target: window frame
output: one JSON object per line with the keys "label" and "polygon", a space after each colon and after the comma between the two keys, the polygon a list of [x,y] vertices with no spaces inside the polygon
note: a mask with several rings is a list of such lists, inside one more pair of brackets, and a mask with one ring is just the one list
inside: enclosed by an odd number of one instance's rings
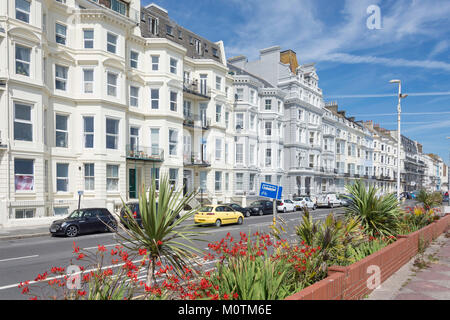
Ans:
{"label": "window frame", "polygon": [[[94,49],[94,38],[95,32],[93,28],[85,28],[87,29],[83,29],[83,48],[86,49]],[[92,38],[87,38],[86,36],[86,32],[92,32]],[[91,43],[91,47],[87,46],[87,43]]]}
{"label": "window frame", "polygon": [[[84,190],[87,191],[95,191],[95,163],[84,163],[83,168],[84,166]],[[85,170],[88,168],[89,168],[89,170]],[[89,180],[89,185],[88,183]]]}
{"label": "window frame", "polygon": [[[15,192],[34,192],[35,174],[35,159],[19,158],[14,158],[14,188]],[[31,173],[23,172],[17,172],[17,167],[16,161],[27,161],[31,162]],[[25,189],[21,189],[17,188],[18,183],[17,182],[18,176],[25,177],[31,177],[31,187]]]}
{"label": "window frame", "polygon": [[[59,22],[55,22],[55,42],[58,44],[66,46],[67,44],[67,25],[65,25]],[[64,31],[64,33],[63,34],[58,32],[58,26],[62,28]]]}
{"label": "window frame", "polygon": [[[109,192],[117,192],[119,191],[120,165],[116,164],[107,164],[106,167],[106,191]],[[109,168],[117,168],[117,175],[110,175],[111,172],[109,171],[112,171],[107,169]],[[113,185],[117,188],[112,189],[109,187],[112,185]],[[111,184],[111,182],[114,182],[114,184]]]}
{"label": "window frame", "polygon": [[[67,114],[55,113],[55,147],[62,148],[68,148],[69,142],[69,117]],[[65,125],[66,129],[65,130],[57,127],[58,120],[57,122],[58,117],[63,118],[65,118]],[[63,145],[58,145],[58,133],[63,135],[64,136]]]}
{"label": "window frame", "polygon": [[[84,140],[83,147],[85,149],[93,149],[95,145],[95,139],[94,141],[95,133],[94,135],[95,129],[95,120],[94,116],[86,115],[87,116],[83,116],[83,142]],[[86,120],[88,119],[92,119],[92,131],[87,131],[86,128]],[[87,147],[87,139],[86,141],[87,136],[92,136],[92,145],[91,147]]]}
{"label": "window frame", "polygon": [[[70,164],[61,162],[62,163],[56,163],[56,182],[55,186],[56,188],[56,192],[69,192],[69,165]],[[67,176],[59,176],[58,173],[58,167],[61,166],[66,166],[67,168]],[[59,186],[58,181],[65,181],[65,190],[60,190]]]}
{"label": "window frame", "polygon": [[[107,52],[114,54],[117,54],[118,39],[118,35],[110,32],[107,32],[106,42],[107,44]],[[114,37],[115,41],[113,42],[111,42],[109,38],[110,36]],[[110,48],[114,48],[114,50],[110,50]]]}
{"label": "window frame", "polygon": [[[120,120],[115,118],[106,117],[106,126],[105,130],[106,138],[106,149],[117,150],[118,150],[119,144],[119,140],[120,124]],[[116,125],[117,131],[116,133],[108,133],[108,120],[111,121],[115,121]],[[108,146],[108,137],[115,139],[114,140],[114,146],[113,148],[109,147]]]}
{"label": "window frame", "polygon": [[[29,77],[31,76],[31,58],[32,48],[16,43],[15,46],[15,74],[24,76]],[[27,50],[28,53],[29,61],[23,60],[17,58],[17,50],[18,48]],[[24,70],[27,69],[27,73],[19,72],[18,71],[18,65],[26,65],[27,67],[28,68],[23,68]]]}
{"label": "window frame", "polygon": [[[26,23],[30,23],[31,7],[31,1],[29,0],[20,0],[18,1],[22,1],[28,3],[28,12],[21,8],[20,8],[17,6],[18,0],[16,0],[15,1],[15,6],[14,4],[15,10],[15,19],[19,20]],[[18,11],[22,14],[27,17],[26,20],[26,21],[18,17]]]}
{"label": "window frame", "polygon": [[[14,119],[13,123],[14,127],[13,130],[14,136],[14,140],[32,142],[33,140],[33,105],[24,103],[18,101],[14,101],[13,103],[14,109]],[[30,129],[31,138],[29,140],[27,139],[20,139],[16,138],[16,123],[19,123],[23,125],[27,125]],[[16,107],[18,105],[29,107],[30,120],[25,119],[21,119],[16,117],[17,114]]]}
{"label": "window frame", "polygon": [[[55,90],[66,91],[67,91],[68,75],[69,68],[68,67],[63,65],[55,64],[55,72],[54,76],[55,82]],[[61,71],[65,71],[62,73],[65,73],[65,78],[63,77],[57,76],[57,69],[61,67]],[[58,88],[58,83],[60,84],[60,88]]]}

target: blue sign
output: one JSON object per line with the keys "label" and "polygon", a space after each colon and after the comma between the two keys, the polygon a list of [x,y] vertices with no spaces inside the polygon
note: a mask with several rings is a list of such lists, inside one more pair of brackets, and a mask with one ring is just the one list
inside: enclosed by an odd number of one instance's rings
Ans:
{"label": "blue sign", "polygon": [[261,183],[260,187],[260,191],[259,196],[270,198],[274,199],[281,200],[282,191],[282,187],[280,186],[270,184],[266,183]]}

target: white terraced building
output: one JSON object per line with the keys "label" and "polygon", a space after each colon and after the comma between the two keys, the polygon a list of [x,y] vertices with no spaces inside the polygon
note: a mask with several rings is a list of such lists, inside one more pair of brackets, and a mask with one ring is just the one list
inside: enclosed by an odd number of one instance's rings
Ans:
{"label": "white terraced building", "polygon": [[[233,163],[226,159],[234,150],[234,136],[228,122],[233,106],[232,78],[228,73],[222,42],[212,43],[177,25],[168,18],[168,12],[154,4],[142,9],[138,0],[119,1],[63,0],[9,0],[0,2],[0,51],[3,58],[0,62],[0,110],[5,116],[0,119],[1,144],[0,151],[0,227],[46,223],[57,216],[66,214],[78,206],[78,191],[83,191],[82,207],[106,207],[111,211],[116,211],[124,200],[136,199],[141,184],[149,184],[152,176],[158,179],[164,172],[169,175],[172,183],[178,187],[185,185],[190,190],[199,184],[206,185],[204,196],[213,202],[230,200],[233,188],[227,190],[225,176],[229,176],[232,185]],[[181,39],[189,41],[187,46]]]}
{"label": "white terraced building", "polygon": [[[383,192],[393,192],[396,161],[395,132],[369,128],[331,105],[325,106],[314,64],[298,64],[295,52],[274,47],[260,50],[260,59],[250,62],[241,56],[227,60],[223,43],[210,41],[184,28],[172,20],[166,10],[153,3],[143,8],[138,0],[2,0],[0,7],[0,111],[4,116],[0,118],[0,227],[45,224],[78,208],[78,191],[82,191],[81,207],[104,207],[117,212],[123,201],[136,200],[142,185],[148,185],[153,177],[158,181],[166,173],[172,184],[186,192],[201,190],[193,204],[237,202],[245,205],[258,197],[260,181],[284,186],[283,198],[291,198],[297,195],[318,195],[328,192],[345,192],[344,185],[359,178],[381,187]],[[420,160],[421,152],[413,154],[413,145],[421,145],[402,137],[402,189],[411,190],[425,164],[429,163],[427,186],[430,190],[448,188],[447,168],[442,160]]]}

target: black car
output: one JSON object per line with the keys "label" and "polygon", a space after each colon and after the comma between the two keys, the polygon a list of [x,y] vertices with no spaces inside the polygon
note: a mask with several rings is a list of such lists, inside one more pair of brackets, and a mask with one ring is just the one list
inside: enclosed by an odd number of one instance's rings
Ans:
{"label": "black car", "polygon": [[[142,224],[142,220],[140,212],[139,203],[137,202],[131,202],[126,204],[126,205],[130,210],[133,215],[133,217],[141,228],[143,227]],[[122,224],[127,228],[128,220],[129,216],[128,218],[127,210],[123,206],[120,212],[120,215]],[[175,220],[181,218],[178,214]],[[158,210],[158,203],[156,203],[156,210]]]}
{"label": "black car", "polygon": [[261,216],[265,214],[273,214],[273,203],[272,201],[264,200],[259,200],[253,202],[247,207],[244,209],[251,211],[249,212],[253,215],[259,215]]}
{"label": "black car", "polygon": [[50,233],[53,235],[64,235],[70,237],[75,237],[83,233],[89,233],[113,231],[117,230],[117,222],[111,213],[105,208],[86,208],[73,211],[70,215],[63,219],[54,221],[50,227]]}
{"label": "black car", "polygon": [[229,206],[236,211],[240,212],[246,217],[250,217],[251,215],[251,211],[247,208],[245,208],[239,205],[240,204],[232,203],[227,203],[229,204],[224,204],[228,206]]}

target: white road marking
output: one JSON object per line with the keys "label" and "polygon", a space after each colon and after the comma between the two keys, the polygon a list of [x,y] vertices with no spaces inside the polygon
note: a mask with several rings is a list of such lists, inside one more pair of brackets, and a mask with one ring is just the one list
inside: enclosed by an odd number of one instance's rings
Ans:
{"label": "white road marking", "polygon": [[13,260],[26,259],[40,256],[38,255],[33,255],[29,256],[19,257],[14,258],[4,259],[0,260],[0,262],[11,261]]}

